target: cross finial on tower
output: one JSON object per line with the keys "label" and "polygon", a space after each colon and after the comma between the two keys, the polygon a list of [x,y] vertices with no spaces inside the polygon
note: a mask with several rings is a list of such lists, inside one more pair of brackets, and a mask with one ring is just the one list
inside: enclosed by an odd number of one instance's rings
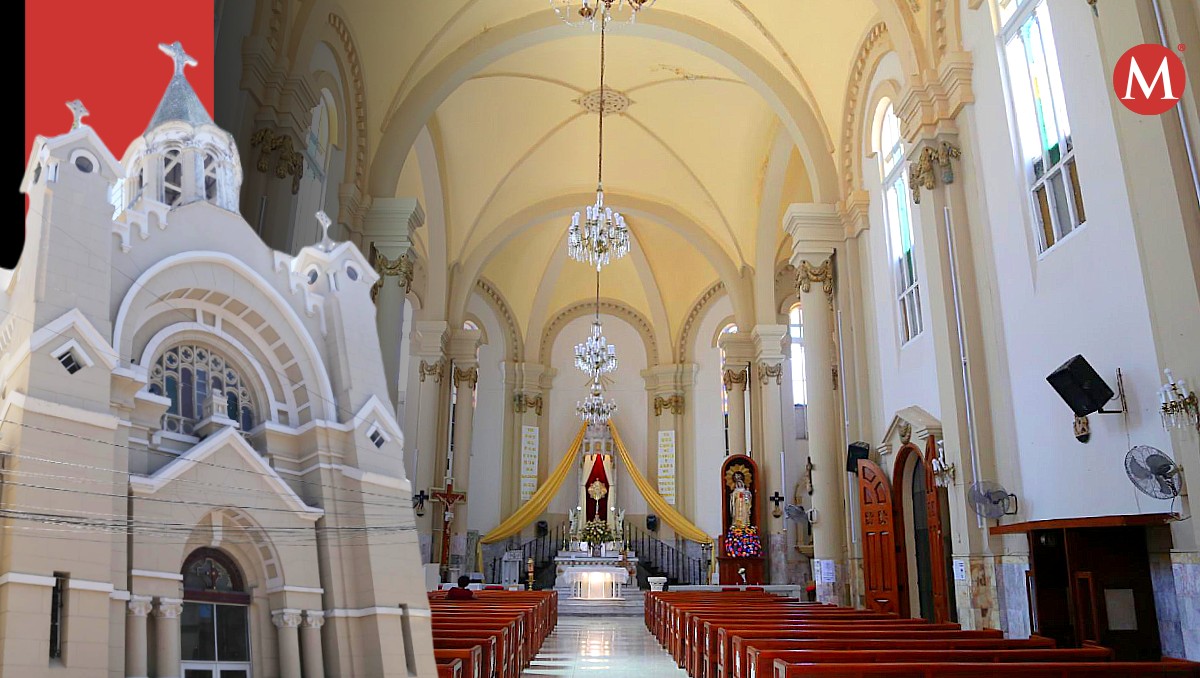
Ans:
{"label": "cross finial on tower", "polygon": [[186,66],[197,66],[198,62],[192,57],[185,52],[180,42],[177,41],[169,45],[160,43],[158,48],[173,59],[175,71],[175,75],[182,75]]}
{"label": "cross finial on tower", "polygon": [[83,124],[82,119],[90,114],[89,112],[79,99],[77,99],[66,103],[66,105],[73,114],[73,122],[71,128],[73,130],[78,128]]}
{"label": "cross finial on tower", "polygon": [[316,218],[321,225],[323,232],[323,236],[320,245],[323,250],[327,252],[332,249],[333,241],[329,236],[328,231],[333,222],[322,209],[316,212]]}

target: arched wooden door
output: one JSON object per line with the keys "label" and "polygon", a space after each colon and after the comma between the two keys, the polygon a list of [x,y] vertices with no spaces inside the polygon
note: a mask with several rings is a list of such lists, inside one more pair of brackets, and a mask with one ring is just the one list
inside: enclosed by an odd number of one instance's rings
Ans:
{"label": "arched wooden door", "polygon": [[866,607],[874,611],[900,613],[898,578],[896,569],[897,555],[895,528],[891,491],[885,475],[878,465],[868,460],[859,460],[858,479],[863,540],[863,561]]}
{"label": "arched wooden door", "polygon": [[945,539],[939,491],[935,481],[934,462],[937,456],[936,443],[933,436],[928,436],[924,458],[925,492],[926,513],[931,561],[931,584],[935,622],[950,622],[947,568],[948,554],[944,552]]}

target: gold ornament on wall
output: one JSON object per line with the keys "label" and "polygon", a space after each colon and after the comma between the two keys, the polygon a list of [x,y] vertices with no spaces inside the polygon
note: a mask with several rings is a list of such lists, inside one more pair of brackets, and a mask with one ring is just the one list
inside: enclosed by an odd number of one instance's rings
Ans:
{"label": "gold ornament on wall", "polygon": [[951,160],[961,158],[961,150],[948,142],[942,142],[939,147],[927,146],[923,148],[917,159],[910,168],[910,183],[914,204],[920,204],[921,196],[920,187],[933,191],[936,185],[938,171],[940,171],[941,181],[945,186],[954,183],[955,178]]}
{"label": "gold ornament on wall", "polygon": [[444,373],[444,361],[439,359],[432,364],[422,360],[419,367],[419,378],[422,383],[429,376],[433,377],[434,383],[440,383]]}
{"label": "gold ornament on wall", "polygon": [[826,296],[830,309],[833,310],[833,300],[835,281],[833,262],[832,258],[827,258],[821,263],[815,266],[806,260],[800,261],[800,272],[797,277],[797,287],[801,293],[810,293],[812,284],[818,282],[822,284],[822,290]]}
{"label": "gold ornament on wall", "polygon": [[286,134],[277,134],[268,128],[264,128],[255,132],[251,138],[251,147],[261,149],[255,166],[258,171],[266,173],[271,171],[271,156],[275,153],[275,167],[273,172],[277,178],[281,179],[292,176],[291,194],[296,195],[299,190],[300,181],[304,173],[304,157],[302,153],[294,148],[292,138]]}
{"label": "gold ornament on wall", "polygon": [[462,368],[454,367],[454,382],[456,385],[466,381],[472,391],[475,389],[478,381],[478,367]]}
{"label": "gold ornament on wall", "polygon": [[759,378],[762,385],[767,385],[772,378],[775,379],[777,385],[782,385],[783,377],[783,368],[782,363],[770,365],[764,362],[759,362]]}
{"label": "gold ornament on wall", "polygon": [[653,403],[655,416],[661,416],[663,412],[669,410],[672,414],[679,415],[683,414],[684,408],[684,396],[681,394],[674,394],[670,396],[656,396]]}
{"label": "gold ornament on wall", "polygon": [[734,384],[742,385],[744,386],[747,382],[747,375],[745,370],[734,370],[730,369],[725,371],[723,377],[723,383],[726,391],[731,391]]}
{"label": "gold ornament on wall", "polygon": [[542,416],[543,406],[543,399],[541,395],[531,395],[523,393],[519,393],[514,396],[514,411],[519,414],[524,413],[532,408],[538,416]]}
{"label": "gold ornament on wall", "polygon": [[374,270],[380,275],[380,279],[375,282],[370,291],[372,302],[376,301],[378,293],[382,288],[387,277],[396,277],[398,286],[406,292],[410,291],[413,279],[414,267],[412,259],[406,254],[390,259],[372,245]]}

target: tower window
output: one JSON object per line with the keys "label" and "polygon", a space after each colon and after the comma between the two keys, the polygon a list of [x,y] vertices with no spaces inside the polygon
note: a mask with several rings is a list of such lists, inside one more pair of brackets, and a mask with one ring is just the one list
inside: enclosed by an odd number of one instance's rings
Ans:
{"label": "tower window", "polygon": [[206,201],[217,204],[218,192],[217,167],[216,156],[210,152],[205,154],[204,161],[204,187]]}
{"label": "tower window", "polygon": [[74,164],[80,172],[87,173],[91,173],[94,168],[93,162],[85,156],[81,155],[74,159]]}
{"label": "tower window", "polygon": [[204,406],[210,397],[223,399],[227,409],[227,416],[239,423],[243,431],[249,431],[255,424],[253,400],[248,387],[240,372],[222,356],[201,345],[178,345],[164,352],[152,368],[149,390],[152,394],[166,396],[172,402],[163,416],[163,428],[169,432],[192,435],[195,423],[204,418]]}
{"label": "tower window", "polygon": [[172,149],[165,152],[163,160],[163,202],[171,206],[178,206],[182,200],[182,186],[183,168],[179,150]]}
{"label": "tower window", "polygon": [[65,620],[66,600],[69,581],[69,575],[57,572],[54,575],[55,582],[53,586],[51,598],[49,658],[54,659],[62,659],[65,636]]}
{"label": "tower window", "polygon": [[70,351],[67,351],[57,357],[60,363],[69,374],[74,374],[83,368],[75,358],[74,354]]}
{"label": "tower window", "polygon": [[73,375],[85,367],[89,367],[93,364],[89,356],[80,347],[76,341],[70,340],[52,352],[51,354],[69,374]]}
{"label": "tower window", "polygon": [[377,429],[372,431],[368,434],[370,439],[376,448],[381,448],[386,442],[385,438]]}

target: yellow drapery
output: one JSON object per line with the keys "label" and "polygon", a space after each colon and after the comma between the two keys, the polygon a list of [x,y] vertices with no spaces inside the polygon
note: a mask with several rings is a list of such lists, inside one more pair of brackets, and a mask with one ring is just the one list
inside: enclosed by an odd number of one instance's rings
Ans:
{"label": "yellow drapery", "polygon": [[646,501],[649,507],[681,537],[701,543],[712,543],[712,539],[704,532],[689,521],[664,500],[644,477],[633,462],[626,449],[615,425],[610,420],[609,425],[618,455],[629,473],[633,482]]}
{"label": "yellow drapery", "polygon": [[518,533],[528,525],[540,517],[556,495],[561,485],[573,469],[574,462],[581,448],[587,425],[583,425],[580,429],[567,452],[546,481],[524,505],[499,525],[480,539],[480,544],[488,544],[498,542]]}

